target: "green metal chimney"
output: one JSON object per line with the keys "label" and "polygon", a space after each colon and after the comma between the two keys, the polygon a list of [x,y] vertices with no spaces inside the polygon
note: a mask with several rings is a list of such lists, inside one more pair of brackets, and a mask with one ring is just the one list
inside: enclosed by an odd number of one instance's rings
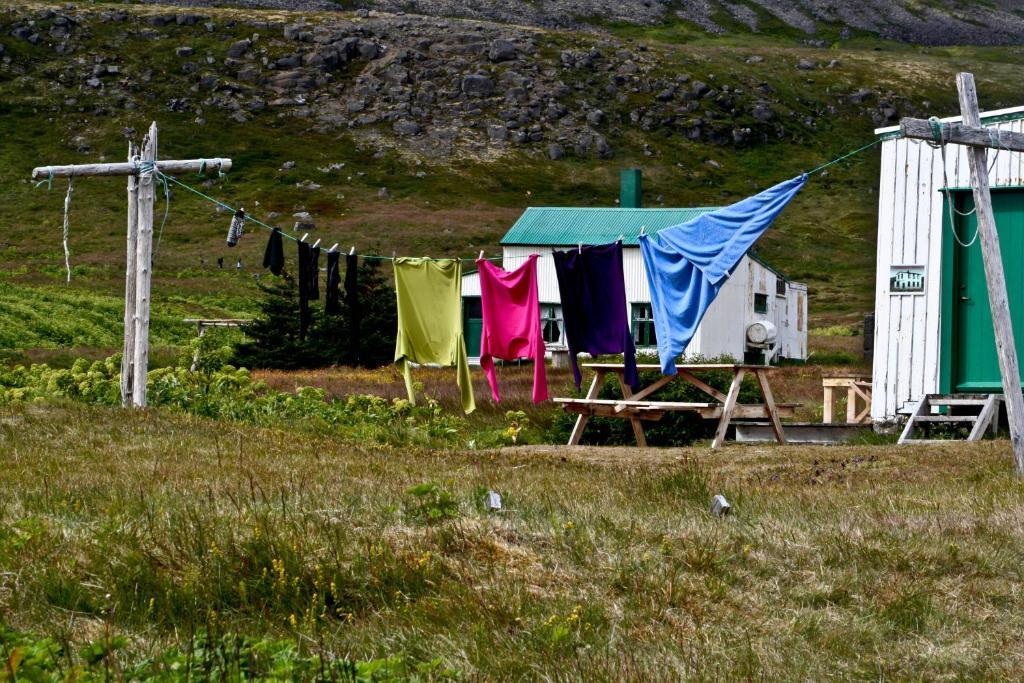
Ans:
{"label": "green metal chimney", "polygon": [[642,202],[642,173],[640,169],[623,169],[620,173],[620,199],[619,204],[620,208],[641,208]]}

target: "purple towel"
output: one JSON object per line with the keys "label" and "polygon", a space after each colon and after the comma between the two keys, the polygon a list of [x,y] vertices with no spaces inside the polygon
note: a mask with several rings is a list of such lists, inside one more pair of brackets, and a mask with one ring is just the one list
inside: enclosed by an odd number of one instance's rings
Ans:
{"label": "purple towel", "polygon": [[624,382],[633,387],[638,385],[635,349],[628,321],[624,277],[622,243],[593,246],[583,246],[581,250],[554,251],[553,256],[559,288],[566,338],[576,386],[580,388],[582,380],[576,357],[577,353],[586,352],[593,356],[605,354],[624,354]]}

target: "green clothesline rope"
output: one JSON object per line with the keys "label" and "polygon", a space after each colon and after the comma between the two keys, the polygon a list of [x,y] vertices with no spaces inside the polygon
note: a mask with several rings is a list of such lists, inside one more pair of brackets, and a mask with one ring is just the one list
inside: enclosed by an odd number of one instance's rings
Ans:
{"label": "green clothesline rope", "polygon": [[882,142],[884,138],[878,138],[873,141],[843,155],[833,160],[819,166],[807,172],[806,175],[813,175],[841,162],[874,146]]}

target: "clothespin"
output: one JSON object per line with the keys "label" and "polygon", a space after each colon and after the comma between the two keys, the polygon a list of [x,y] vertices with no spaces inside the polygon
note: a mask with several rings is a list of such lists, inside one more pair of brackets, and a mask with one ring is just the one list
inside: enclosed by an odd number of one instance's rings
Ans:
{"label": "clothespin", "polygon": [[304,242],[306,238],[307,238],[309,233],[305,233],[300,239],[299,241],[302,242]]}
{"label": "clothespin", "polygon": [[355,249],[354,245],[353,245],[350,250],[349,255],[354,255],[355,251]]}
{"label": "clothespin", "polygon": [[338,243],[335,243],[328,251],[332,253],[335,251],[338,246]]}
{"label": "clothespin", "polygon": [[644,235],[646,227],[642,225],[640,229],[640,235]]}
{"label": "clothespin", "polygon": [[319,244],[322,241],[319,238],[313,243],[312,248],[316,248]]}
{"label": "clothespin", "polygon": [[483,260],[484,258],[484,250],[480,250],[479,255],[477,260]]}
{"label": "clothespin", "polygon": [[582,251],[582,243],[578,243],[578,251],[581,255]]}
{"label": "clothespin", "polygon": [[621,233],[617,240],[617,242],[623,242],[624,238],[624,235],[622,234]]}

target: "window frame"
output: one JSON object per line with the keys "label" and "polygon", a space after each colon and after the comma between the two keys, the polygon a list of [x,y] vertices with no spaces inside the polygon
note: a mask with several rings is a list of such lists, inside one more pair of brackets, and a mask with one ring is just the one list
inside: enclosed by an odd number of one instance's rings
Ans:
{"label": "window frame", "polygon": [[[632,302],[630,306],[630,329],[634,344],[636,348],[657,348],[657,336],[653,313],[653,306],[651,302]],[[647,313],[641,317],[638,312]],[[643,330],[639,329],[642,324]]]}
{"label": "window frame", "polygon": [[[756,314],[768,315],[768,293],[754,292],[753,311]],[[762,304],[759,309],[759,300]]]}
{"label": "window frame", "polygon": [[[540,310],[541,315],[540,320],[542,340],[547,346],[556,346],[554,347],[566,346],[564,320],[561,304],[545,303],[540,303]],[[554,322],[558,335],[558,339],[554,341],[547,340],[547,324]]]}

